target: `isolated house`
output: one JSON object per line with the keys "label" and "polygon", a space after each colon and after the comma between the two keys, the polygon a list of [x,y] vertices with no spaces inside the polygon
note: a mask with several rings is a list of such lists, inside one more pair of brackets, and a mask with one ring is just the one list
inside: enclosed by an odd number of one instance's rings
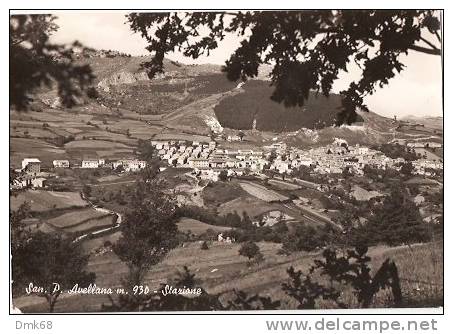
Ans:
{"label": "isolated house", "polygon": [[31,183],[32,187],[37,188],[41,188],[45,186],[46,179],[41,177],[39,178],[33,178],[31,181]]}
{"label": "isolated house", "polygon": [[98,168],[99,166],[99,160],[89,159],[91,160],[84,160],[83,159],[81,168]]}
{"label": "isolated house", "polygon": [[22,170],[28,172],[26,173],[30,173],[35,174],[40,173],[41,162],[39,159],[35,158],[24,158],[22,162]]}
{"label": "isolated house", "polygon": [[53,164],[54,168],[69,168],[70,166],[69,160],[53,160]]}
{"label": "isolated house", "polygon": [[124,167],[126,171],[137,171],[142,169],[146,167],[147,164],[146,161],[138,160],[127,160],[123,166]]}

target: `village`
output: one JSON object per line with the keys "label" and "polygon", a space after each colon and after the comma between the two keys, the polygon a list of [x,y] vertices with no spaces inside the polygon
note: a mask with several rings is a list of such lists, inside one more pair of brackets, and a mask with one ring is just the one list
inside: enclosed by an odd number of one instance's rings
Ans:
{"label": "village", "polygon": [[[246,175],[265,176],[266,173],[274,173],[284,178],[291,175],[302,166],[311,167],[314,173],[321,174],[341,174],[345,169],[350,173],[359,176],[363,176],[365,166],[370,166],[384,170],[388,168],[400,169],[405,160],[401,157],[394,159],[387,156],[382,152],[365,146],[357,145],[351,146],[343,139],[336,138],[330,145],[304,150],[299,148],[289,147],[285,143],[279,142],[257,149],[229,149],[220,147],[216,141],[204,142],[179,140],[159,141],[151,140],[151,144],[160,160],[169,166],[177,168],[193,168],[193,175],[203,180],[218,181],[221,173],[225,173],[228,178]],[[61,168],[76,168],[89,169],[106,168],[121,172],[136,172],[147,167],[147,161],[129,158],[111,161],[104,159],[90,158],[72,164],[67,160],[53,160],[52,164],[54,169]],[[15,171],[24,173],[23,177],[14,180],[13,188],[21,189],[27,187],[40,188],[45,186],[46,178],[49,174],[41,171],[41,161],[37,158],[25,158],[22,162],[22,168]],[[443,170],[443,160],[432,153],[429,157],[425,155],[412,162],[414,175],[433,176],[433,170]],[[438,147],[442,145],[434,142],[406,142],[406,147],[413,149],[431,147]]]}
{"label": "village", "polygon": [[[336,138],[331,145],[305,150],[293,147],[289,147],[284,143],[274,143],[268,146],[264,146],[263,150],[257,149],[238,150],[223,149],[217,145],[216,141],[205,143],[181,141],[152,141],[151,143],[155,148],[160,159],[167,162],[170,166],[186,168],[193,168],[198,176],[202,179],[217,181],[221,172],[226,171],[228,177],[250,174],[259,175],[268,170],[286,176],[290,175],[301,166],[312,166],[315,173],[324,174],[341,174],[346,167],[352,174],[363,175],[364,166],[368,165],[382,169],[391,168],[400,169],[401,164],[406,161],[402,158],[391,159],[381,152],[361,145],[349,146],[345,140]],[[436,158],[423,157],[413,162],[414,174],[431,176],[429,169],[443,169],[442,159],[432,155]],[[437,143],[418,143],[408,142],[407,147],[432,145],[430,147],[439,147]]]}

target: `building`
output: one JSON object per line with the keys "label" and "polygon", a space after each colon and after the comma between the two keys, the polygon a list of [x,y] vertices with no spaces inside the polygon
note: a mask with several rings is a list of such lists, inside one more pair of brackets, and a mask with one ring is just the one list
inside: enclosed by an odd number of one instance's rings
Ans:
{"label": "building", "polygon": [[208,159],[200,158],[190,158],[189,157],[188,162],[189,167],[194,168],[207,168],[209,167],[209,163]]}
{"label": "building", "polygon": [[46,179],[41,177],[37,178],[33,178],[31,181],[31,183],[32,187],[36,188],[40,188],[45,187],[46,183]]}
{"label": "building", "polygon": [[70,166],[69,160],[53,160],[53,164],[54,168],[69,168]]}
{"label": "building", "polygon": [[35,174],[40,173],[41,162],[39,159],[35,158],[24,158],[22,162],[22,170],[28,172],[26,173],[30,173]]}
{"label": "building", "polygon": [[81,168],[98,168],[99,166],[99,160],[93,160],[89,159],[91,160],[84,160],[83,159]]}
{"label": "building", "polygon": [[46,179],[41,177],[38,178],[30,174],[26,174],[18,178],[15,178],[10,186],[13,189],[23,189],[29,187],[37,188],[41,188],[45,186]]}
{"label": "building", "polygon": [[123,164],[123,168],[124,167],[126,171],[137,171],[145,168],[147,164],[146,161],[138,160],[127,160],[124,166]]}
{"label": "building", "polygon": [[117,169],[120,166],[122,166],[124,170],[128,172],[131,171],[137,171],[145,168],[147,165],[146,161],[134,159],[124,159],[113,162],[112,167],[113,169]]}

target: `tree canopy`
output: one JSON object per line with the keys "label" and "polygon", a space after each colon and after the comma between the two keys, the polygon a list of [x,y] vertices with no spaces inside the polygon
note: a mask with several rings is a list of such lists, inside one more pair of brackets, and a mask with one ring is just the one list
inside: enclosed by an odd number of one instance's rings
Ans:
{"label": "tree canopy", "polygon": [[127,210],[124,216],[124,220],[121,226],[122,235],[116,243],[113,248],[115,252],[122,261],[126,262],[129,268],[129,275],[128,280],[131,284],[131,286],[141,284],[144,276],[149,268],[161,261],[169,251],[177,245],[177,241],[176,237],[177,231],[175,210],[176,208],[173,199],[168,195],[160,182],[155,179],[150,179],[147,171],[145,170],[138,176],[136,185],[133,190]]}
{"label": "tree canopy", "polygon": [[11,15],[10,20],[10,107],[20,110],[27,109],[31,100],[31,94],[39,88],[44,86],[51,87],[55,85],[62,105],[70,107],[76,104],[75,98],[81,96],[84,91],[90,92],[90,86],[94,78],[89,65],[77,65],[74,61],[74,48],[82,48],[82,44],[75,42],[69,46],[50,43],[49,38],[52,33],[57,31],[58,27],[55,23],[56,16],[38,14],[40,15]]}
{"label": "tree canopy", "polygon": [[241,40],[240,45],[228,59],[223,69],[229,79],[234,81],[257,77],[259,66],[265,64],[272,65],[270,77],[274,91],[271,98],[288,106],[303,106],[312,90],[328,96],[335,81],[351,62],[355,62],[361,71],[361,79],[351,82],[348,88],[339,93],[343,94],[342,106],[337,118],[338,124],[355,122],[357,109],[369,111],[364,102],[365,96],[374,92],[377,87],[382,87],[405,67],[398,58],[402,54],[407,54],[410,50],[433,55],[441,55],[441,23],[434,10],[308,10],[301,11],[198,12],[184,13],[180,12],[132,13],[126,16],[132,30],[142,35],[148,43],[147,49],[153,56],[151,60],[143,64],[151,77],[163,70],[163,60],[166,53],[177,51],[195,59],[216,49],[228,33],[237,35]]}

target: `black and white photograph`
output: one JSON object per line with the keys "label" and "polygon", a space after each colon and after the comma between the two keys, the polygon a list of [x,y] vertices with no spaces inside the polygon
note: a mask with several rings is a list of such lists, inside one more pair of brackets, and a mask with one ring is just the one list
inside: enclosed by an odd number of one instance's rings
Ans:
{"label": "black and white photograph", "polygon": [[130,10],[9,10],[9,215],[10,287],[10,314],[93,314],[187,312],[221,313],[380,309],[384,312],[419,309],[442,313],[444,305],[444,164],[443,9],[159,10]]}

